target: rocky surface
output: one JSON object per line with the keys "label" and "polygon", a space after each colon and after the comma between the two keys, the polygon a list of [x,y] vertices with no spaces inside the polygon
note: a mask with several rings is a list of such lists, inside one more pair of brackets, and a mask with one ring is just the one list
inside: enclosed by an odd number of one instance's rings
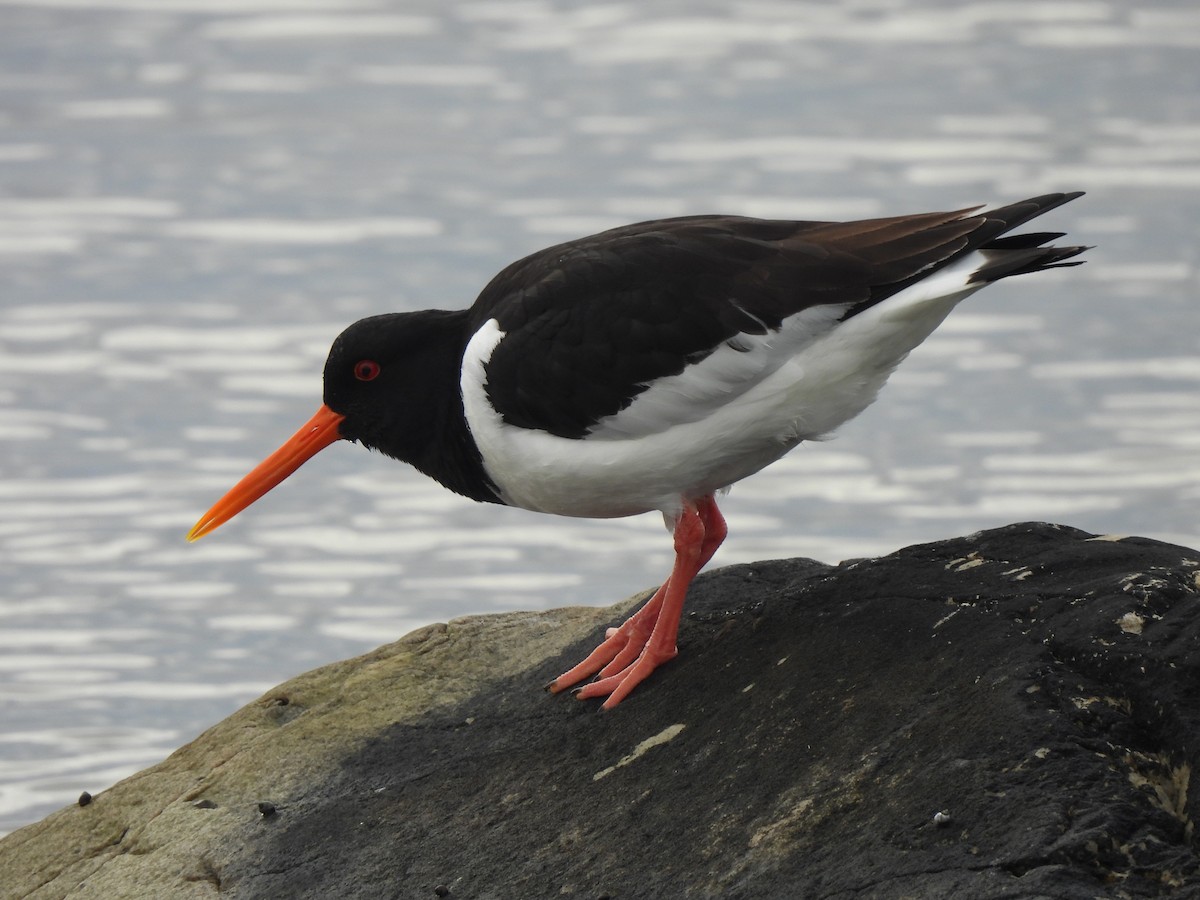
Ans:
{"label": "rocky surface", "polygon": [[541,684],[579,658],[628,606],[474,617],[424,629],[362,657],[316,670],[278,687],[154,767],[0,841],[0,897],[469,898],[609,897],[833,898],[1200,897],[1199,791],[1191,775],[1200,763],[1200,552],[1140,538],[1097,537],[1062,526],[1022,524],[834,566],[801,559],[717,569],[697,582],[681,634],[681,654],[613,712],[540,691]]}

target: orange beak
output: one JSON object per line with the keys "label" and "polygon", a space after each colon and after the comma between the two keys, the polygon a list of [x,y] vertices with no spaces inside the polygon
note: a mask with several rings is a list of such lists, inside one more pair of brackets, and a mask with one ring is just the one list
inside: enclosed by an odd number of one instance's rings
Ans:
{"label": "orange beak", "polygon": [[218,527],[257,500],[279,484],[319,451],[341,438],[339,426],[345,417],[323,405],[312,418],[277,450],[257,466],[230,490],[200,519],[186,537],[189,542],[197,540]]}

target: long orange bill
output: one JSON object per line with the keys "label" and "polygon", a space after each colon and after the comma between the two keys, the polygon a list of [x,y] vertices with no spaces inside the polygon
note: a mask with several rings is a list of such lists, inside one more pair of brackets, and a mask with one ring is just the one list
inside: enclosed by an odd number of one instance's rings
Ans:
{"label": "long orange bill", "polygon": [[197,540],[212,531],[250,505],[279,484],[319,451],[341,438],[339,427],[344,417],[323,405],[312,418],[277,450],[257,466],[230,490],[200,519],[186,537],[189,542]]}

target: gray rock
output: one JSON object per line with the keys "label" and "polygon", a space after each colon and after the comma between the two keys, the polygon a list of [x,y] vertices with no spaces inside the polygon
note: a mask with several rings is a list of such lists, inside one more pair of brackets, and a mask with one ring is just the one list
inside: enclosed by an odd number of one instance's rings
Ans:
{"label": "gray rock", "polygon": [[269,692],[158,765],[0,840],[0,895],[5,897],[462,898],[802,898],[1200,897],[1200,858],[1194,826],[1200,802],[1190,779],[1200,760],[1200,552],[1141,538],[1096,537],[1067,527],[1026,523],[835,566],[801,559],[717,569],[697,581],[680,636],[681,654],[611,713],[538,688],[576,660],[631,606],[472,617],[426,628],[369,654],[308,673]]}

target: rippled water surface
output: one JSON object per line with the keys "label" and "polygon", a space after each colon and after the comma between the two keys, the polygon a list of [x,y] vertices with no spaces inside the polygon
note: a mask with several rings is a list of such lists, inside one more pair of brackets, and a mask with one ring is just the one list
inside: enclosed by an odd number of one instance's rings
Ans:
{"label": "rippled water surface", "polygon": [[329,449],[251,511],[195,546],[182,536],[214,499],[315,411],[325,350],[344,324],[377,311],[464,306],[503,263],[550,243],[636,219],[702,212],[837,219],[1008,201],[1052,189],[1090,192],[1044,221],[1095,247],[1085,267],[1000,284],[971,299],[903,366],[878,403],[831,442],[809,445],[737,488],[725,504],[732,534],[716,563],[799,555],[834,561],[1019,520],[1040,519],[1197,545],[1200,540],[1200,250],[1200,12],[1178,2],[755,2],[618,4],[348,0],[0,0],[0,755],[0,830],[11,829],[156,761],[267,688],[306,669],[364,651],[422,624],[467,613],[612,602],[663,577],[671,545],[658,517],[599,522],[561,520],[463,501],[408,469],[344,444]]}

